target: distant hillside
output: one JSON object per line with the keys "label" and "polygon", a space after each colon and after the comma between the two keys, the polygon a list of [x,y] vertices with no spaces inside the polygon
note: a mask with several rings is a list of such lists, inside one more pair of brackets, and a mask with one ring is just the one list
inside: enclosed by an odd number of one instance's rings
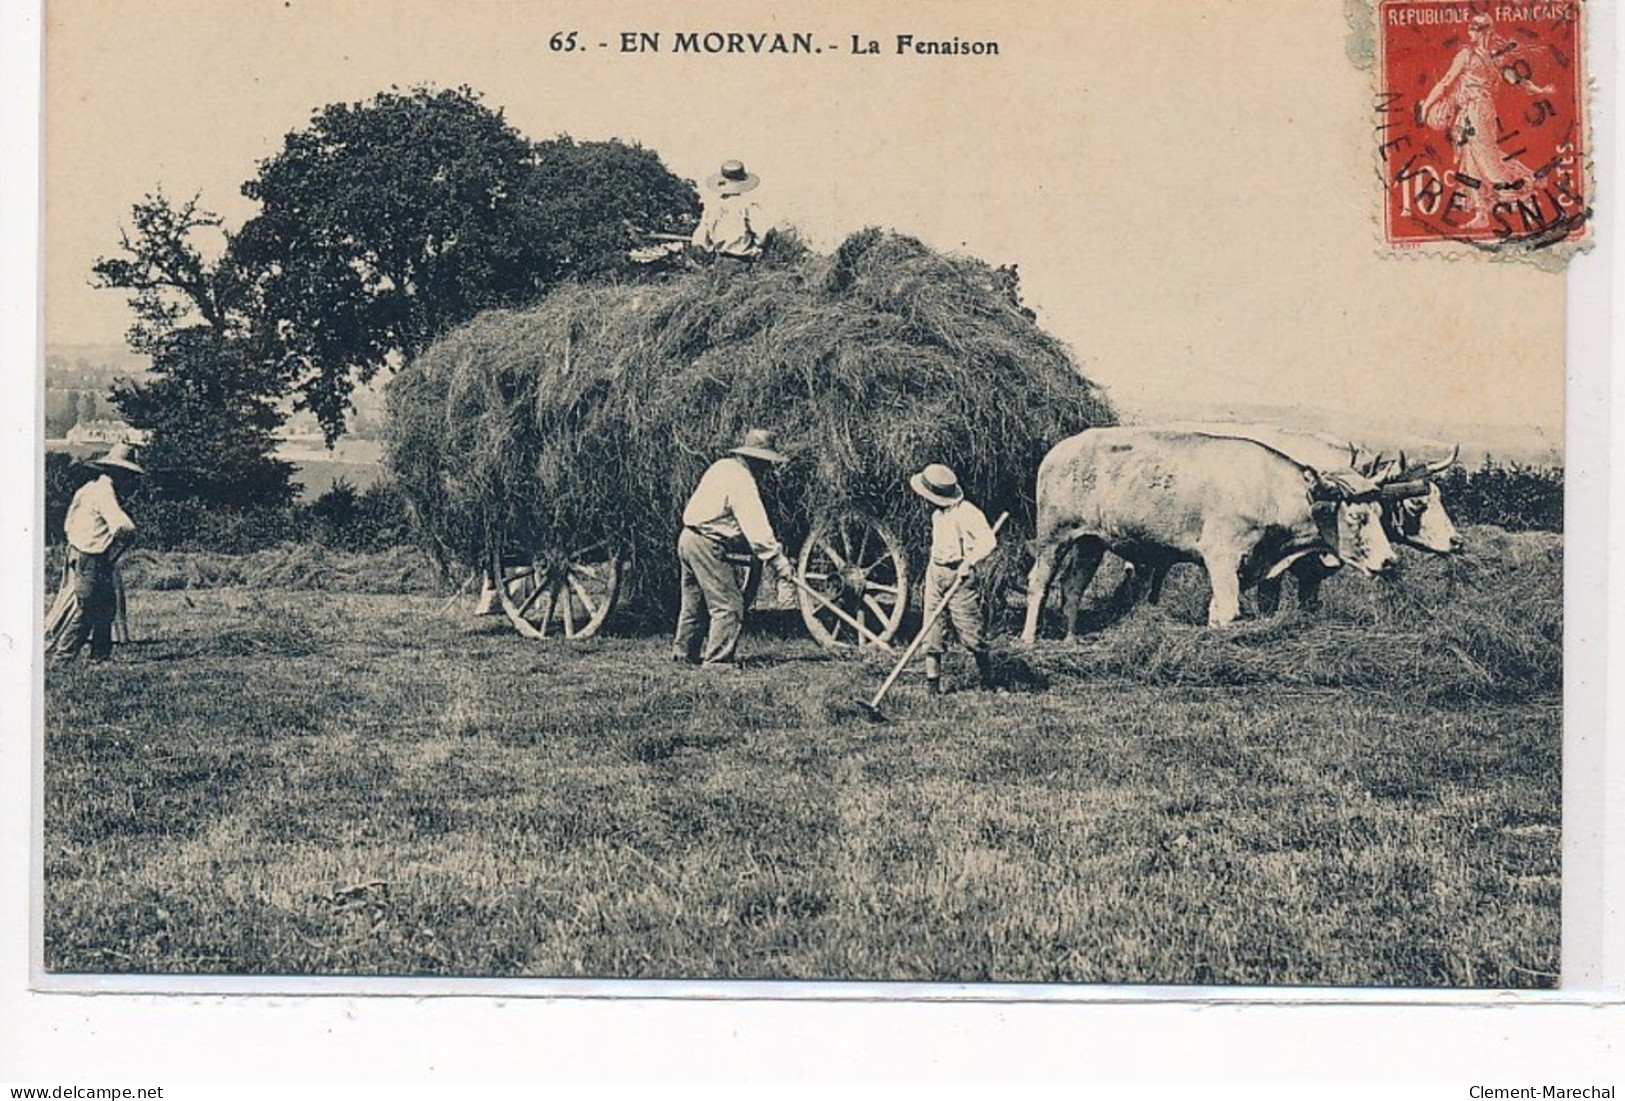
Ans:
{"label": "distant hillside", "polygon": [[[1325,432],[1345,437],[1372,450],[1434,454],[1448,451],[1460,442],[1463,462],[1476,467],[1487,455],[1498,461],[1545,467],[1564,465],[1563,431],[1531,425],[1463,424],[1442,427],[1423,419],[1376,418],[1348,410],[1251,402],[1181,403],[1163,400],[1153,414],[1125,407],[1123,421],[1144,424],[1179,421],[1226,421],[1269,424]],[[57,436],[76,420],[70,402],[84,399],[63,394],[53,399],[49,391],[90,393],[104,399],[115,379],[144,377],[150,362],[120,343],[104,344],[47,344],[44,358],[48,408],[63,422]],[[374,440],[381,437],[385,417],[383,392],[390,378],[386,373],[354,391],[349,440]],[[299,440],[294,446],[314,451],[319,431],[308,412],[293,416],[282,435]]]}
{"label": "distant hillside", "polygon": [[47,390],[73,390],[106,393],[118,378],[141,378],[149,371],[148,357],[131,352],[125,344],[48,344],[45,349],[44,364],[45,386]]}
{"label": "distant hillside", "polygon": [[1217,405],[1197,403],[1179,404],[1163,402],[1154,417],[1126,409],[1123,419],[1127,423],[1148,424],[1179,421],[1223,421],[1264,424],[1323,432],[1349,439],[1372,451],[1396,452],[1402,449],[1413,455],[1438,456],[1461,444],[1461,461],[1470,468],[1481,464],[1486,455],[1502,463],[1510,462],[1528,466],[1559,467],[1564,464],[1564,443],[1561,431],[1530,425],[1484,424],[1441,425],[1420,419],[1376,418],[1355,411],[1241,402]]}

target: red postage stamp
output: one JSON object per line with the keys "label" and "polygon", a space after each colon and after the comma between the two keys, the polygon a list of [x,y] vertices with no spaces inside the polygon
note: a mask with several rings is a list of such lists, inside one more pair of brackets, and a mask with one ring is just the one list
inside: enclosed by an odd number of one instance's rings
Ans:
{"label": "red postage stamp", "polygon": [[1384,186],[1384,239],[1394,247],[1456,241],[1487,250],[1538,249],[1584,240],[1589,232],[1582,2],[1515,3],[1490,0],[1381,0],[1377,8],[1379,63],[1377,144]]}

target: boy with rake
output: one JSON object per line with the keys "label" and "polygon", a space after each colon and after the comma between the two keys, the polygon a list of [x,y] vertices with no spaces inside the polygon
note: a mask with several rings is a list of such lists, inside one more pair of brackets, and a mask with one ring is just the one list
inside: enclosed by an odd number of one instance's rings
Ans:
{"label": "boy with rake", "polygon": [[[982,510],[965,498],[954,471],[946,465],[933,463],[910,478],[910,487],[933,506],[930,562],[925,579],[925,666],[928,692],[936,694],[941,692],[941,662],[944,651],[945,620],[951,620],[958,638],[975,660],[981,689],[993,687],[992,665],[984,628],[980,576],[975,568],[997,548],[997,538]],[[947,607],[933,615],[946,596]]]}

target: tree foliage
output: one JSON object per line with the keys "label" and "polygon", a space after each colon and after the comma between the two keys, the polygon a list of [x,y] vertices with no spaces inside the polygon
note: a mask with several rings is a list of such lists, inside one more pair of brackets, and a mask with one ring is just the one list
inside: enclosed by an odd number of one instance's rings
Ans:
{"label": "tree foliage", "polygon": [[127,422],[150,433],[142,452],[143,462],[154,475],[153,489],[159,496],[239,509],[284,505],[292,501],[291,464],[273,457],[277,432],[286,417],[275,401],[263,395],[263,373],[245,341],[230,339],[209,326],[197,325],[176,330],[161,344],[154,357],[154,378],[114,386],[113,398]]}
{"label": "tree foliage", "polygon": [[291,466],[272,457],[290,396],[317,415],[330,443],[343,432],[353,386],[415,355],[443,333],[489,308],[527,304],[563,280],[628,280],[642,275],[626,258],[631,228],[679,232],[699,213],[694,187],[669,173],[655,152],[617,142],[529,141],[470,89],[386,91],[365,102],[332,104],[315,112],[241,188],[260,210],[234,233],[193,199],[177,204],[158,192],[135,204],[116,253],[98,260],[93,270],[99,286],[126,290],[134,317],[127,342],[152,360],[152,378],[118,384],[112,398],[127,422],[150,433],[145,453],[159,498],[227,506],[284,504],[292,498]]}
{"label": "tree foliage", "polygon": [[136,319],[127,335],[131,349],[151,355],[171,333],[187,324],[199,324],[222,331],[232,328],[233,300],[240,300],[241,285],[222,264],[210,264],[195,239],[201,231],[221,230],[223,223],[219,216],[199,209],[196,196],[177,207],[160,191],[135,204],[132,211],[133,230],[120,228],[121,256],[99,258],[92,269],[102,287],[132,290],[129,302]]}
{"label": "tree foliage", "polygon": [[698,195],[690,184],[670,174],[654,151],[616,141],[578,143],[566,135],[537,145],[534,166],[525,195],[529,229],[544,246],[543,282],[550,285],[570,279],[623,280],[639,276],[644,269],[628,262],[629,226],[645,232],[680,232],[692,227],[701,210]]}
{"label": "tree foliage", "polygon": [[207,259],[197,239],[200,233],[220,229],[220,218],[198,209],[196,198],[178,206],[160,193],[148,196],[132,209],[133,230],[121,233],[121,255],[99,259],[93,269],[101,287],[128,290],[135,320],[127,336],[130,347],[151,357],[153,378],[138,382],[124,381],[113,386],[113,401],[128,424],[149,433],[143,460],[154,476],[149,491],[161,497],[240,507],[285,503],[292,498],[291,465],[272,458],[276,431],[285,419],[277,401],[287,393],[289,379],[274,351],[263,338],[252,286],[241,278],[230,257],[229,237],[220,260]]}
{"label": "tree foliage", "polygon": [[331,104],[314,115],[309,126],[292,134],[242,190],[262,208],[233,241],[234,264],[255,278],[266,330],[279,342],[283,360],[297,366],[301,402],[315,412],[331,440],[341,432],[351,389],[383,368],[417,353],[436,337],[485,309],[526,303],[562,279],[626,275],[627,222],[649,230],[675,227],[700,209],[692,187],[670,175],[653,152],[615,142],[576,143],[566,137],[534,145],[466,88],[384,92],[361,104]]}

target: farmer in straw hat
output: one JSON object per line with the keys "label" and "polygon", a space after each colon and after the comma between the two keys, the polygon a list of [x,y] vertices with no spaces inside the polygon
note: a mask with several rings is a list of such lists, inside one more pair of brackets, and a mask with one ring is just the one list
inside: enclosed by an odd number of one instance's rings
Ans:
{"label": "farmer in straw hat", "polygon": [[749,263],[760,257],[762,247],[761,213],[758,204],[744,197],[758,186],[760,177],[747,171],[742,161],[730,160],[721,165],[719,172],[705,181],[706,193],[701,219],[692,237],[692,245],[696,250],[727,260]]}
{"label": "farmer in straw hat", "polygon": [[[681,599],[672,659],[713,668],[735,668],[737,646],[743,621],[744,601],[727,554],[749,553],[766,564],[784,585],[790,584],[793,570],[774,533],[759,493],[758,479],[788,459],[776,449],[773,435],[765,429],[750,429],[739,444],[707,469],[684,508],[677,546],[681,581]],[[701,626],[708,615],[710,623],[701,649]]]}
{"label": "farmer in straw hat", "polygon": [[105,455],[86,464],[99,474],[76,491],[69,505],[64,525],[68,548],[68,566],[56,616],[52,615],[49,650],[58,660],[72,659],[89,642],[91,660],[107,660],[112,653],[114,623],[120,606],[117,561],[136,526],[120,505],[120,490],[127,491],[135,478],[146,473],[135,461],[129,443],[118,443]]}
{"label": "farmer in straw hat", "polygon": [[928,691],[938,693],[941,689],[941,661],[944,651],[945,621],[950,619],[959,638],[976,662],[981,688],[992,687],[991,659],[984,631],[980,581],[975,567],[995,551],[998,541],[982,510],[966,499],[952,468],[935,462],[911,477],[909,484],[914,491],[933,505],[930,563],[925,578],[925,608],[928,619],[958,578],[964,578],[944,610],[930,624],[924,645]]}

